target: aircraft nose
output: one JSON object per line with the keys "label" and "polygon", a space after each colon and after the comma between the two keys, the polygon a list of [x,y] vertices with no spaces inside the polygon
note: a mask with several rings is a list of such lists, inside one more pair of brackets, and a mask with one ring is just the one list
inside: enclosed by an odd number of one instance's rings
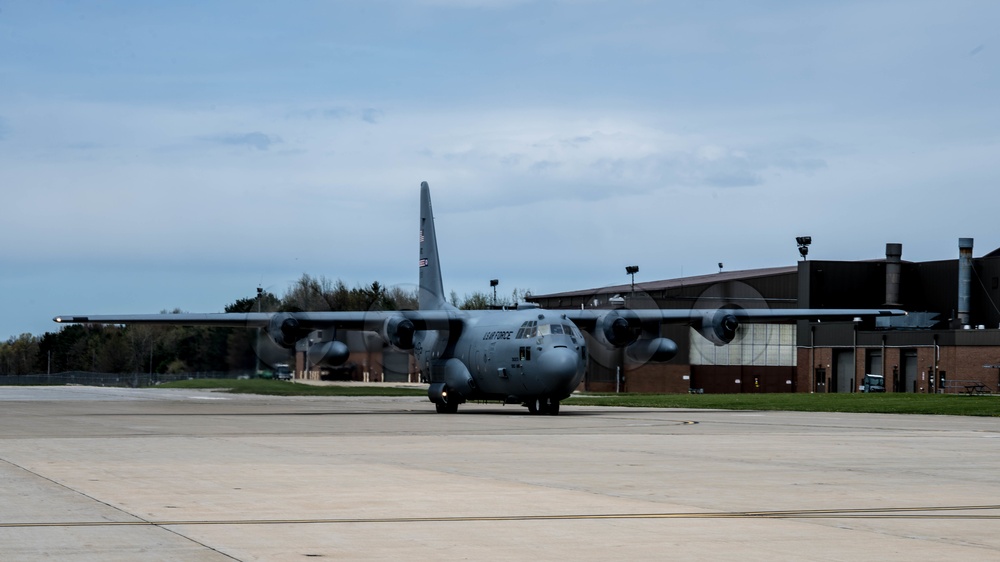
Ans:
{"label": "aircraft nose", "polygon": [[557,347],[545,351],[539,358],[539,364],[545,377],[550,380],[557,381],[561,384],[567,384],[576,376],[579,364],[577,354],[565,347]]}

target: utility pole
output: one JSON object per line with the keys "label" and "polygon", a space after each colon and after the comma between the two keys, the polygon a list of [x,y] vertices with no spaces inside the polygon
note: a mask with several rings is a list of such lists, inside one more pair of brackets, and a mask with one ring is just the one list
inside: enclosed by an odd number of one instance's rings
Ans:
{"label": "utility pole", "polygon": [[[259,349],[255,349],[255,371],[253,376],[256,377],[260,370],[260,358],[259,354],[260,336],[260,329],[259,326],[256,330],[256,342]],[[256,288],[257,294],[257,312],[261,313],[262,297],[263,289],[259,286]]]}

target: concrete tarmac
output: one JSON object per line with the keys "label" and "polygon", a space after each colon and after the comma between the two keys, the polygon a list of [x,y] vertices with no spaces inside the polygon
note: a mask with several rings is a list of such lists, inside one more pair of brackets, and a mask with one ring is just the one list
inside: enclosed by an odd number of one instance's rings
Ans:
{"label": "concrete tarmac", "polygon": [[432,404],[421,398],[297,398],[246,396],[183,390],[70,387],[34,388],[0,387],[0,556],[2,560],[144,561],[361,560],[806,560],[829,561],[1000,560],[1000,422],[996,418],[564,407],[560,416],[530,416],[518,406],[464,405],[457,415],[436,415]]}

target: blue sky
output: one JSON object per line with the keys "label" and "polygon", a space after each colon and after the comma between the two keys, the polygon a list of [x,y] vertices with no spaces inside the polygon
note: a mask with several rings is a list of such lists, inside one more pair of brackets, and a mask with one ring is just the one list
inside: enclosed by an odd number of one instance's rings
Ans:
{"label": "blue sky", "polygon": [[215,312],[260,285],[280,294],[304,272],[357,285],[373,281],[410,286],[416,282],[418,185],[425,180],[432,186],[446,290],[489,292],[488,280],[499,277],[501,295],[516,288],[540,294],[627,282],[624,265],[639,264],[641,281],[730,270],[790,265],[798,258],[794,237],[809,234],[815,259],[872,259],[884,256],[885,242],[902,242],[904,260],[954,259],[959,237],[975,237],[977,257],[1000,246],[996,224],[1000,162],[1000,4],[986,1],[741,2],[544,1],[186,2],[0,2],[0,337],[53,331],[55,314],[144,313],[176,308],[191,312]]}

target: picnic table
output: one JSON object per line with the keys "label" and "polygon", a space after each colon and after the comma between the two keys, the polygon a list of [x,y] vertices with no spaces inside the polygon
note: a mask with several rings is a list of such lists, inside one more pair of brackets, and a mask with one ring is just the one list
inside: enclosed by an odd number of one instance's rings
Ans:
{"label": "picnic table", "polygon": [[991,389],[987,386],[981,383],[975,383],[971,384],[964,385],[965,390],[968,395],[979,394],[991,394]]}

